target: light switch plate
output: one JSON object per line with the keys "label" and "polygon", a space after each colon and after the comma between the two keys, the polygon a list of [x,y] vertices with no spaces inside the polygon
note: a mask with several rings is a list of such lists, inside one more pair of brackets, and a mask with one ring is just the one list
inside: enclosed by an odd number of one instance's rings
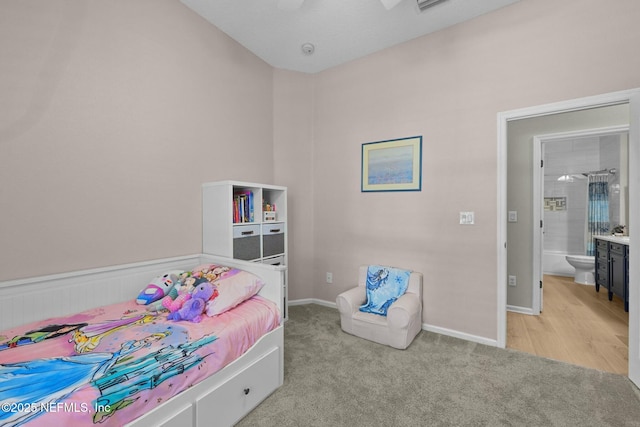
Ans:
{"label": "light switch plate", "polygon": [[470,225],[474,224],[474,212],[472,211],[469,211],[465,212],[460,212],[460,224],[463,225]]}
{"label": "light switch plate", "polygon": [[517,211],[508,211],[508,222],[517,222]]}

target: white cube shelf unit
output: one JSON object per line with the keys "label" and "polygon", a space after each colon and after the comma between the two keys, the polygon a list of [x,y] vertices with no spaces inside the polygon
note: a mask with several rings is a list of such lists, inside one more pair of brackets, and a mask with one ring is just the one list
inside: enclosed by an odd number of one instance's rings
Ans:
{"label": "white cube shelf unit", "polygon": [[[287,254],[287,187],[235,181],[222,181],[202,184],[203,232],[203,253],[276,265],[288,265]],[[285,273],[285,300],[283,317],[287,318],[286,307],[287,289]],[[271,210],[266,210],[267,204]]]}

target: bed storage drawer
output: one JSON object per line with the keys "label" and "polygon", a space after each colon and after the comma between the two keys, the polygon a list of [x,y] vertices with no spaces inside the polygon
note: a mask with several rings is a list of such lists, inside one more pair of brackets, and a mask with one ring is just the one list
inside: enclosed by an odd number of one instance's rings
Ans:
{"label": "bed storage drawer", "polygon": [[272,224],[263,224],[262,228],[263,240],[263,257],[270,257],[275,255],[284,254],[285,251],[284,246],[284,241],[285,237],[284,232],[284,223],[276,223]]}
{"label": "bed storage drawer", "polygon": [[260,225],[244,225],[240,226],[234,226],[233,231],[233,258],[250,261],[251,260],[259,259],[261,257],[260,242]]}
{"label": "bed storage drawer", "polygon": [[192,405],[188,405],[178,412],[169,418],[171,419],[166,420],[159,425],[159,427],[178,427],[193,426],[193,412]]}
{"label": "bed storage drawer", "polygon": [[196,418],[198,426],[216,425],[216,427],[231,426],[261,402],[279,386],[280,374],[279,347],[273,347],[259,359],[209,393],[198,398],[196,404]]}

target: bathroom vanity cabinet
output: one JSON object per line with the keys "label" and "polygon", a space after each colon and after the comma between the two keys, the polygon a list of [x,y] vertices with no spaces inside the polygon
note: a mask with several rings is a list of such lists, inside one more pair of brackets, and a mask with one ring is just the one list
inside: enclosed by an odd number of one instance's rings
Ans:
{"label": "bathroom vanity cabinet", "polygon": [[608,299],[612,300],[614,294],[620,297],[624,303],[625,311],[628,311],[628,286],[629,242],[628,238],[621,238],[613,236],[600,236],[595,238],[596,242],[596,253],[595,257],[596,265],[596,291],[599,291],[600,287],[606,288],[608,293]]}
{"label": "bathroom vanity cabinet", "polygon": [[598,293],[601,287],[604,287],[609,293],[609,264],[608,241],[600,239],[595,239],[596,244],[595,265],[595,288]]}

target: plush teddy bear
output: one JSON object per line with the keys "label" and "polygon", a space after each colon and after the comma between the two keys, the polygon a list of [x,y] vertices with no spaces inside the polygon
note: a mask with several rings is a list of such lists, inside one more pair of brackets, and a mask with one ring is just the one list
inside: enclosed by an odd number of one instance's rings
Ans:
{"label": "plush teddy bear", "polygon": [[199,282],[190,297],[182,306],[181,308],[176,311],[170,313],[166,318],[170,320],[188,320],[192,322],[200,322],[203,314],[206,308],[206,304],[211,298],[215,298],[218,292],[216,286],[207,281]]}

